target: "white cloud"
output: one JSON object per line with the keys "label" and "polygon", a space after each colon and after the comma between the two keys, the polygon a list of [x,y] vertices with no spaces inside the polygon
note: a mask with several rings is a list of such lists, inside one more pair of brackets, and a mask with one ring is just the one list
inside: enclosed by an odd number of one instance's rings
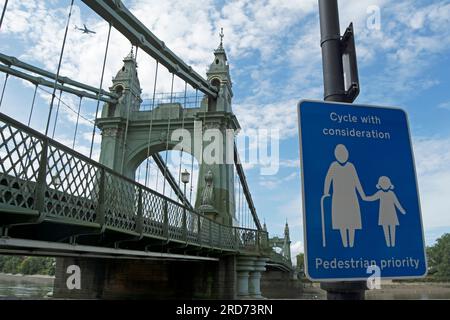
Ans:
{"label": "white cloud", "polygon": [[439,108],[443,109],[450,110],[450,101],[446,102],[444,102],[439,104],[438,107]]}
{"label": "white cloud", "polygon": [[301,253],[304,253],[304,246],[302,241],[296,241],[291,244],[291,256],[292,262],[295,266],[297,263],[297,261],[296,256]]}
{"label": "white cloud", "polygon": [[276,103],[263,105],[257,104],[239,104],[234,106],[234,111],[236,114],[243,130],[254,130],[263,129],[278,130],[281,139],[287,139],[296,136],[298,132],[297,117],[297,113],[296,109],[298,101],[295,99]]}
{"label": "white cloud", "polygon": [[448,187],[450,184],[450,139],[434,138],[420,138],[415,141],[414,146],[421,202],[425,230],[437,227],[448,226],[450,232],[450,215],[447,213],[450,206],[450,201]]}
{"label": "white cloud", "polygon": [[315,0],[294,1],[286,0],[270,0],[262,1],[236,0],[227,2],[221,10],[218,24],[224,27],[230,34],[229,39],[230,53],[235,56],[240,55],[245,55],[256,51],[259,52],[263,61],[271,59],[273,54],[278,54],[278,47],[283,45],[281,35],[285,35],[290,32],[291,27],[313,11],[316,4]]}
{"label": "white cloud", "polygon": [[268,189],[275,189],[286,184],[291,181],[299,178],[299,172],[295,171],[297,172],[293,172],[288,175],[283,177],[273,176],[261,176],[259,182],[260,185]]}
{"label": "white cloud", "polygon": [[280,161],[280,167],[291,168],[299,168],[300,166],[300,159],[283,159],[281,160]]}

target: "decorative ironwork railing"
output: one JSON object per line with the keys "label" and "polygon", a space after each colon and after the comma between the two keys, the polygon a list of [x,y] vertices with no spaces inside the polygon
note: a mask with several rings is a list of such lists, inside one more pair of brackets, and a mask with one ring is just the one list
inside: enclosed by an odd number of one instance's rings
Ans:
{"label": "decorative ironwork railing", "polygon": [[189,92],[185,94],[184,92],[175,92],[173,93],[156,93],[154,99],[150,96],[144,96],[141,105],[141,110],[150,110],[159,106],[163,104],[178,104],[185,108],[199,108],[201,104],[203,98],[203,94],[197,94],[194,92]]}
{"label": "decorative ironwork railing", "polygon": [[265,231],[233,227],[220,224],[134,181],[129,179],[5,115],[0,112],[0,222],[3,212],[38,212],[40,216],[39,221],[43,221],[104,227],[114,231],[177,242],[219,250],[259,254],[268,247],[268,235]]}
{"label": "decorative ironwork railing", "polygon": [[278,253],[272,250],[269,257],[270,257],[270,261],[273,263],[278,263],[292,269],[292,261],[291,261],[287,258],[281,254]]}

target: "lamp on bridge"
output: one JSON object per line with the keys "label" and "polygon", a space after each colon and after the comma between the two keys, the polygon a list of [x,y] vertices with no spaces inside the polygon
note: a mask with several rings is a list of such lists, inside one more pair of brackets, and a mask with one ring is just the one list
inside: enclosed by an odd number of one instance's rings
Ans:
{"label": "lamp on bridge", "polygon": [[186,196],[186,185],[190,180],[190,174],[185,168],[185,171],[181,173],[181,180],[184,185],[184,196]]}

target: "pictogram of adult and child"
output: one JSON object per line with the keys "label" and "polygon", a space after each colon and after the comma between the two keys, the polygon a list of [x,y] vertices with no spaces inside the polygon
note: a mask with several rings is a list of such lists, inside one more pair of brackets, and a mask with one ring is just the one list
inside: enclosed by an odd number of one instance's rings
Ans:
{"label": "pictogram of adult and child", "polygon": [[[366,196],[361,184],[355,166],[349,160],[349,153],[345,145],[341,144],[336,146],[334,153],[336,160],[330,166],[326,175],[324,185],[324,191],[321,201],[322,235],[323,247],[326,247],[326,243],[324,203],[325,199],[331,197],[331,211],[332,229],[340,231],[343,247],[354,247],[355,231],[362,229],[361,216],[358,193],[362,200],[371,202],[379,200],[379,212],[378,225],[382,226],[386,242],[387,247],[395,247],[395,239],[396,227],[399,226],[399,220],[397,216],[397,208],[402,214],[406,214],[406,212],[400,203],[394,191],[394,186],[391,182],[390,178],[386,176],[379,177],[376,187],[379,190],[374,194],[370,196]],[[333,190],[330,196],[331,185]]]}

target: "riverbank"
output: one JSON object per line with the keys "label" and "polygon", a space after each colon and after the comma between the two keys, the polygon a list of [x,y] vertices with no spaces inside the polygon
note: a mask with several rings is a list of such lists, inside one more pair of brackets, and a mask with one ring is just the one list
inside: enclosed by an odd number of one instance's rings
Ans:
{"label": "riverbank", "polygon": [[36,284],[47,285],[52,286],[54,281],[55,276],[41,275],[26,275],[18,274],[0,273],[0,281],[3,282],[12,282],[10,281],[19,282],[26,282]]}
{"label": "riverbank", "polygon": [[[390,282],[381,284],[381,289],[371,290],[366,291],[366,300],[419,300],[430,299],[434,300],[437,299],[442,300],[440,299],[450,300],[450,282],[441,283],[427,282],[415,282],[407,283]],[[310,286],[306,286],[304,289],[303,294],[306,299],[317,299],[322,300],[326,299],[326,292],[320,289],[319,283],[315,283]]]}

